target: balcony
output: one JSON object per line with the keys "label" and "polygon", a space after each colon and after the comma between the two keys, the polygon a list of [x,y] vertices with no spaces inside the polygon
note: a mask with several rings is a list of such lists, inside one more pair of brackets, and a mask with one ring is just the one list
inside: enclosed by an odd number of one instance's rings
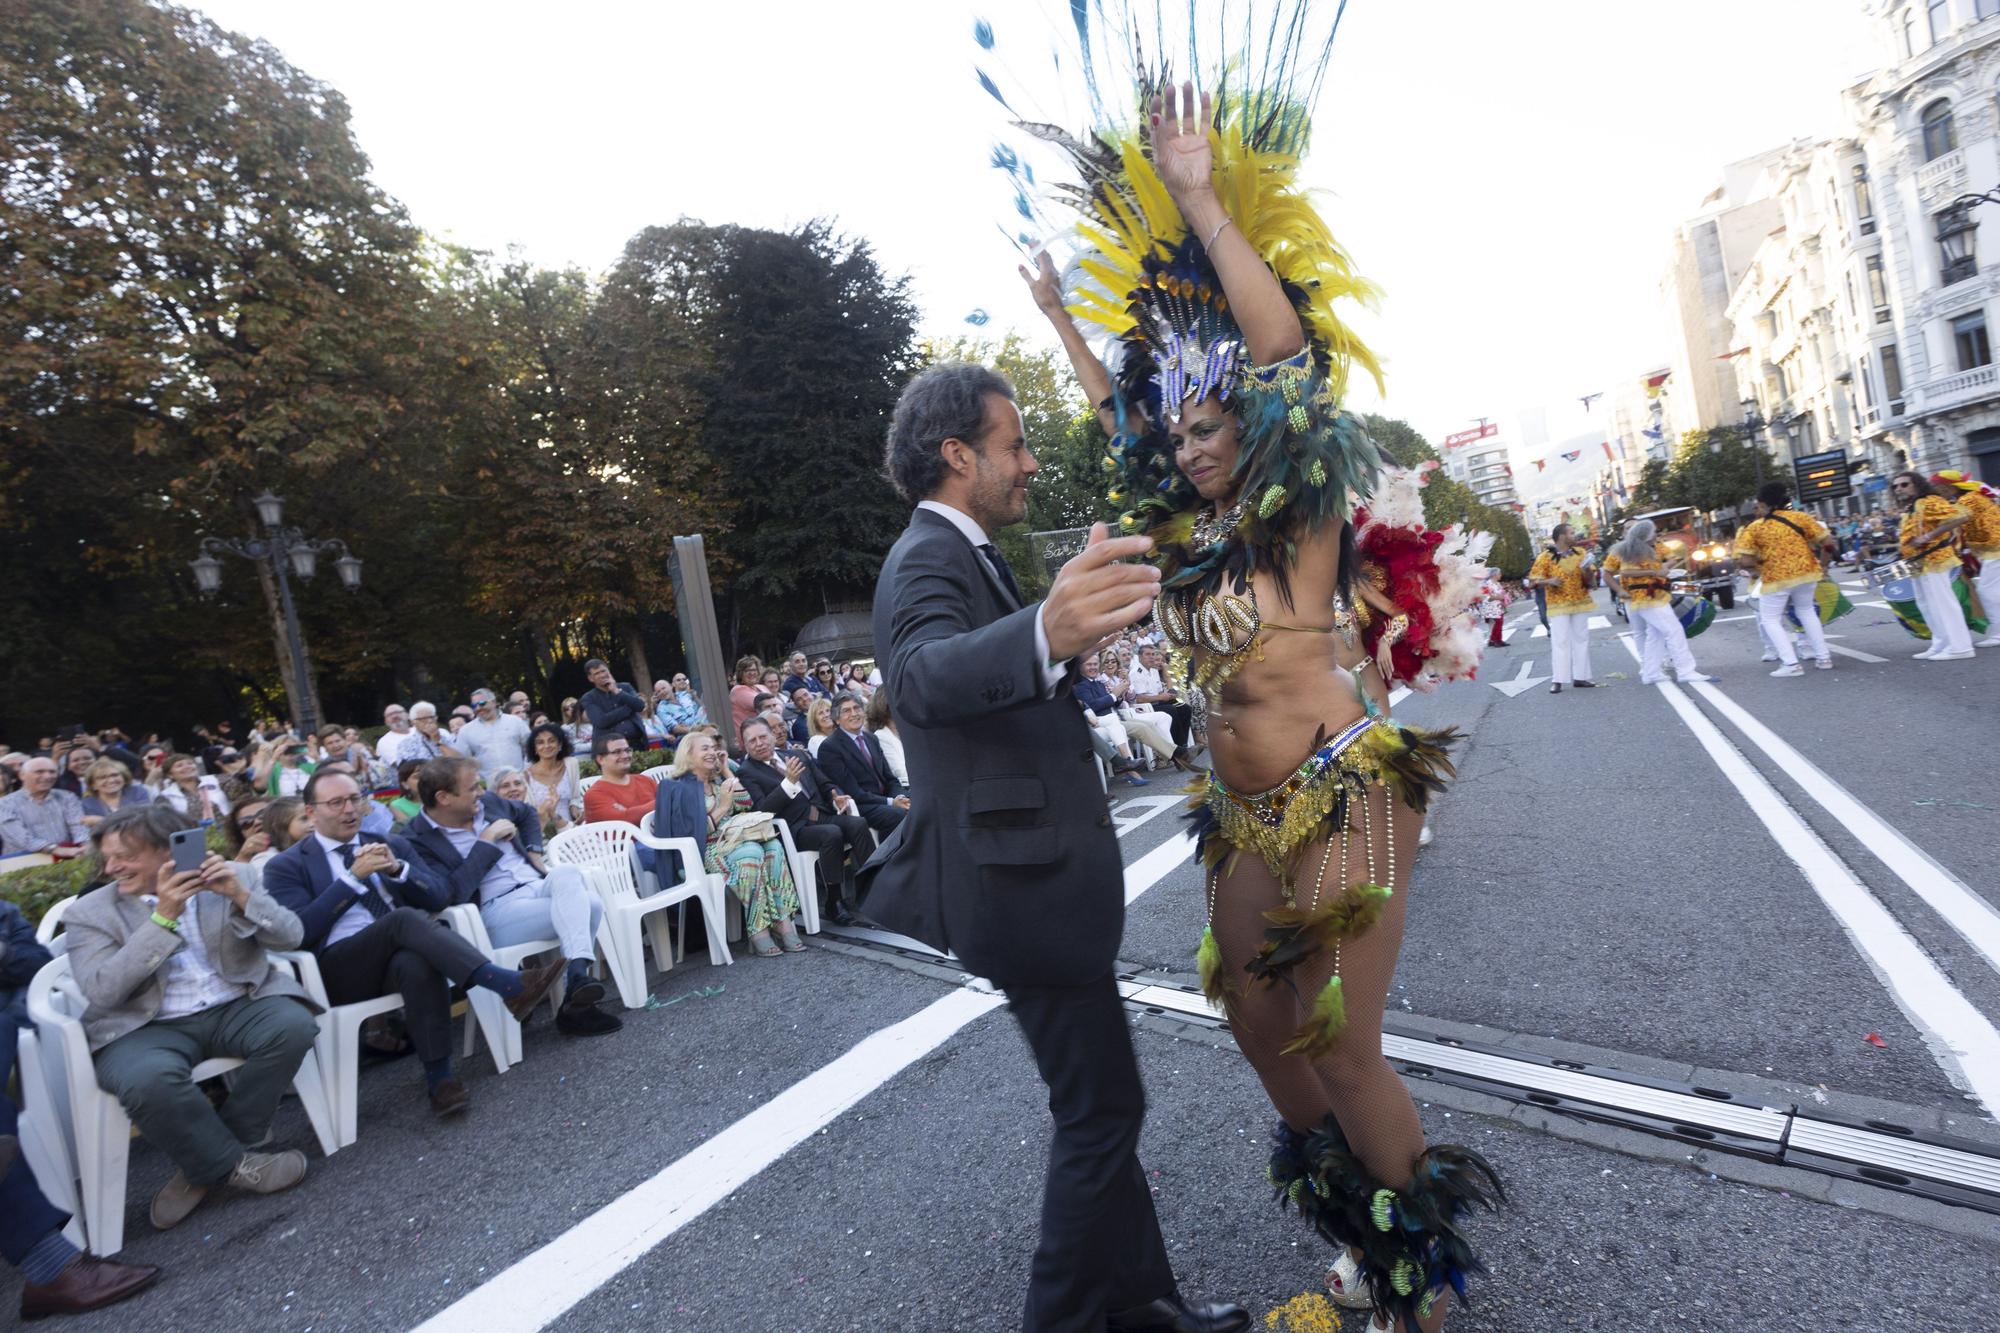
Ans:
{"label": "balcony", "polygon": [[1963,150],[1959,149],[1945,154],[1918,169],[1917,182],[1920,195],[1927,200],[1938,196],[1962,194],[1967,188],[1968,176]]}
{"label": "balcony", "polygon": [[1917,388],[1911,408],[1918,414],[1928,415],[2000,396],[2000,368],[1990,364],[1935,379]]}

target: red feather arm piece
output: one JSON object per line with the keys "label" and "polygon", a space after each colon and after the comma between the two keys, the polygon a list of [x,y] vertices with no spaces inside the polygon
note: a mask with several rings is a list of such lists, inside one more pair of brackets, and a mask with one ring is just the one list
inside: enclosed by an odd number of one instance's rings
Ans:
{"label": "red feather arm piece", "polygon": [[[1445,534],[1415,527],[1394,528],[1369,521],[1365,509],[1355,515],[1358,551],[1381,577],[1380,591],[1409,621],[1406,632],[1390,649],[1395,681],[1415,680],[1432,654],[1431,644],[1434,627],[1430,599],[1438,593],[1439,569],[1435,553]],[[1364,632],[1365,647],[1372,657],[1387,626],[1384,616],[1375,615]]]}

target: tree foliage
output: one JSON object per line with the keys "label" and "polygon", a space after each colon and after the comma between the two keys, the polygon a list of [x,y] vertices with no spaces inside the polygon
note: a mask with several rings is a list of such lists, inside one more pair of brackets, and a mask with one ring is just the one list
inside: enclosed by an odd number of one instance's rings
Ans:
{"label": "tree foliage", "polygon": [[[1439,530],[1458,522],[1471,530],[1493,533],[1495,539],[1488,561],[1510,579],[1524,577],[1533,560],[1532,542],[1519,515],[1481,503],[1470,488],[1448,476],[1441,467],[1432,472],[1422,491],[1426,525]],[[1424,463],[1441,461],[1437,449],[1408,422],[1369,414],[1363,424],[1391,462],[1404,468],[1415,468]]]}

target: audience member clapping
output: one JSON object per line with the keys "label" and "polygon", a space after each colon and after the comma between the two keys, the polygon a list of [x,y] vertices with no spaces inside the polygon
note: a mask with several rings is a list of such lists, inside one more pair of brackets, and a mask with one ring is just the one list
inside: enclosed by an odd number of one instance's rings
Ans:
{"label": "audience member clapping", "polygon": [[[64,919],[67,954],[77,985],[90,1001],[83,1020],[99,1083],[118,1099],[139,1131],[174,1162],[177,1170],[151,1201],[150,1218],[157,1229],[173,1228],[222,1183],[261,1194],[297,1185],[306,1172],[305,1154],[291,1149],[268,1153],[247,1146],[265,1142],[279,1101],[319,1033],[303,989],[288,970],[273,965],[265,951],[298,947],[304,931],[298,916],[260,888],[247,887],[229,862],[210,852],[197,870],[176,872],[169,839],[192,822],[164,801],[119,811],[98,827],[95,844],[106,882],[74,901]],[[219,1111],[188,1076],[197,1063],[220,1055],[240,1058]]]}
{"label": "audience member clapping", "polygon": [[856,873],[871,848],[868,827],[852,798],[836,790],[818,766],[803,750],[777,748],[772,730],[762,719],[756,718],[745,724],[742,743],[746,756],[736,771],[756,807],[785,821],[800,852],[819,852],[818,873],[826,916],[837,925],[853,921]]}
{"label": "audience member clapping", "polygon": [[1118,716],[1115,700],[1101,678],[1101,667],[1097,655],[1085,654],[1081,661],[1082,676],[1073,683],[1073,693],[1093,731],[1093,743],[1102,754],[1109,752],[1114,772],[1122,774],[1129,785],[1148,786],[1147,780],[1137,775],[1146,765],[1134,757],[1124,723]]}
{"label": "audience member clapping", "polygon": [[533,759],[525,771],[526,795],[521,799],[536,810],[544,837],[582,821],[582,802],[578,765],[574,759],[571,743],[560,728],[544,723],[531,733],[529,747]]}

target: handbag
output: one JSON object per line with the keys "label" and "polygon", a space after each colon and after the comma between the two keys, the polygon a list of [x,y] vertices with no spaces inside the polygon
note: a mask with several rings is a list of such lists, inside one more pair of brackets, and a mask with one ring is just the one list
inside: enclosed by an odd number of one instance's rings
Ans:
{"label": "handbag", "polygon": [[762,842],[776,837],[775,817],[767,811],[747,811],[729,816],[719,825],[711,842],[717,849],[725,851],[747,842]]}

